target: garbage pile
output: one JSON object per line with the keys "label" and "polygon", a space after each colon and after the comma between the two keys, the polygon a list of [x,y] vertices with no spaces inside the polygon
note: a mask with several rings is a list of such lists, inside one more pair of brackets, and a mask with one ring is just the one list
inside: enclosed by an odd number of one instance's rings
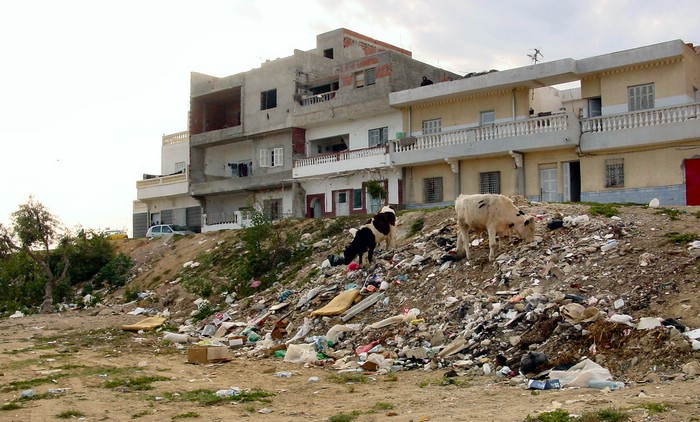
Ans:
{"label": "garbage pile", "polygon": [[[372,264],[323,265],[329,251],[318,251],[319,260],[310,267],[318,275],[303,286],[275,286],[254,296],[246,309],[241,301],[229,300],[224,310],[199,326],[184,320],[176,333],[164,333],[163,338],[182,348],[194,345],[228,347],[235,355],[248,358],[280,359],[293,363],[322,366],[336,371],[382,374],[404,370],[443,370],[455,375],[486,375],[540,389],[575,385],[571,373],[584,369],[596,375],[577,382],[588,387],[618,389],[626,382],[644,382],[698,375],[699,330],[670,315],[657,315],[651,306],[662,301],[666,292],[686,290],[689,284],[698,283],[676,269],[694,264],[700,254],[700,245],[680,245],[672,255],[663,256],[656,250],[638,242],[651,236],[653,229],[635,221],[633,217],[596,217],[585,214],[563,215],[533,203],[528,211],[538,216],[537,236],[532,244],[512,243],[504,237],[495,262],[488,262],[488,240],[473,239],[471,262],[455,253],[457,231],[451,209],[440,211],[438,220],[413,237],[400,239],[394,250],[377,252]],[[694,308],[696,298],[685,305]]]}

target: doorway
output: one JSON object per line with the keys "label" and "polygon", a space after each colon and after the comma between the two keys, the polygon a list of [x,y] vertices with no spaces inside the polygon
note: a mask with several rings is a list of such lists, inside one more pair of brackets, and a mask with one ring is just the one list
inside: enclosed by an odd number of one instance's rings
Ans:
{"label": "doorway", "polygon": [[563,202],[580,202],[581,192],[581,184],[580,161],[564,162],[563,165],[563,172],[564,194]]}
{"label": "doorway", "polygon": [[694,159],[686,159],[685,162],[686,195],[686,205],[700,205],[700,158],[696,158]]}
{"label": "doorway", "polygon": [[312,218],[314,218],[318,219],[322,217],[322,207],[321,202],[318,198],[314,198],[311,203]]}

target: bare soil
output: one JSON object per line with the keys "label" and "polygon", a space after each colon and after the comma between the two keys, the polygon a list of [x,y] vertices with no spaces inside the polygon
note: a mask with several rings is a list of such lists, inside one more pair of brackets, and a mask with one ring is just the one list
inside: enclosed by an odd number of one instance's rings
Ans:
{"label": "bare soil", "polygon": [[[448,379],[449,361],[434,369],[425,368],[351,377],[328,366],[290,364],[277,357],[250,357],[245,349],[232,349],[231,361],[202,365],[187,363],[187,351],[162,340],[162,332],[123,332],[122,325],[138,322],[145,316],[126,313],[138,306],[170,309],[168,328],[174,330],[187,320],[195,298],[174,281],[186,262],[195,260],[229,238],[230,232],[185,237],[174,241],[134,239],[119,242],[119,248],[134,259],[138,273],[130,285],[158,292],[142,302],[124,304],[119,295],[106,299],[104,307],[6,319],[0,326],[0,385],[0,421],[53,421],[62,415],[88,421],[167,420],[316,421],[338,420],[375,421],[519,421],[561,408],[574,415],[604,409],[623,409],[633,421],[700,421],[700,378],[694,373],[683,373],[682,366],[699,360],[683,337],[665,330],[639,332],[627,328],[620,338],[614,330],[599,329],[598,358],[627,387],[613,391],[580,388],[535,391],[511,380],[473,370]],[[436,262],[412,269],[387,269],[386,276],[405,274],[408,280],[396,288],[395,302],[354,322],[370,323],[414,306],[422,310],[427,323],[443,326],[456,325],[455,310],[443,304],[446,296],[495,298],[498,291],[555,291],[604,298],[601,310],[613,314],[613,301],[624,297],[625,311],[636,319],[648,316],[673,318],[692,329],[700,327],[697,257],[689,254],[688,245],[669,241],[668,233],[700,233],[699,209],[685,206],[678,218],[644,207],[623,207],[620,220],[591,216],[597,225],[549,230],[544,226],[553,218],[586,214],[587,205],[527,204],[527,211],[539,215],[537,246],[506,244],[501,250],[516,254],[513,261],[524,258],[518,277],[512,274],[513,266],[487,262],[488,246],[472,247],[472,262],[460,261],[441,273]],[[431,212],[411,212],[400,216],[398,254],[409,257],[416,253],[441,255],[445,252],[420,245],[436,241],[436,231],[453,240],[456,235],[451,209]],[[590,341],[555,331],[529,346],[506,349],[514,355],[536,347],[554,359],[572,356],[579,358],[591,353]],[[185,398],[194,390],[216,391],[232,388],[273,393],[263,401],[240,402],[234,399],[207,405]],[[246,320],[255,316],[260,303],[274,304],[279,293],[289,287],[300,293],[310,287],[291,284],[262,292],[238,307],[234,319]],[[400,336],[421,336],[414,330],[397,328],[348,339],[346,348]],[[593,236],[613,233],[622,245],[614,254],[584,251],[597,242]],[[347,240],[339,236],[327,250],[319,250],[297,278],[307,280],[308,273]],[[544,318],[523,324],[521,336],[535,336],[549,320],[568,327],[559,320]],[[573,271],[557,278],[544,270],[548,261]],[[407,236],[416,219],[425,219],[423,231],[412,237]],[[288,317],[297,328],[310,309]],[[138,378],[156,377],[147,390],[139,389]],[[337,273],[314,282],[325,283],[346,277]],[[323,333],[333,322],[330,318],[316,328]],[[656,414],[648,409],[663,404],[667,410]],[[22,399],[25,390],[33,390],[35,397]],[[554,255],[567,257],[565,262],[546,258]],[[649,261],[649,265],[639,264],[643,253]],[[492,340],[499,343],[500,328]],[[306,231],[303,221],[295,230]],[[291,377],[277,376],[282,372],[291,372]],[[315,302],[310,310],[324,303]]]}

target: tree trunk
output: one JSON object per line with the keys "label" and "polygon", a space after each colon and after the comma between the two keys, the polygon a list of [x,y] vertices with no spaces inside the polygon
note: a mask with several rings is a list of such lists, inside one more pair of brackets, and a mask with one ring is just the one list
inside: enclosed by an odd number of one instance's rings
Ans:
{"label": "tree trunk", "polygon": [[54,287],[56,283],[56,279],[50,278],[46,281],[45,288],[45,298],[41,305],[40,312],[43,313],[49,313],[53,312],[53,293]]}

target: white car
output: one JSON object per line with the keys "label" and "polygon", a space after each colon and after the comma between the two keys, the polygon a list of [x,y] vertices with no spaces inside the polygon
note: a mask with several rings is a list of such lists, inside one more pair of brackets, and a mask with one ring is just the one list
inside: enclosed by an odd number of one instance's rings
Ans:
{"label": "white car", "polygon": [[161,237],[169,235],[181,235],[194,234],[196,233],[184,226],[169,224],[163,224],[159,225],[156,225],[149,228],[146,234],[147,238]]}

